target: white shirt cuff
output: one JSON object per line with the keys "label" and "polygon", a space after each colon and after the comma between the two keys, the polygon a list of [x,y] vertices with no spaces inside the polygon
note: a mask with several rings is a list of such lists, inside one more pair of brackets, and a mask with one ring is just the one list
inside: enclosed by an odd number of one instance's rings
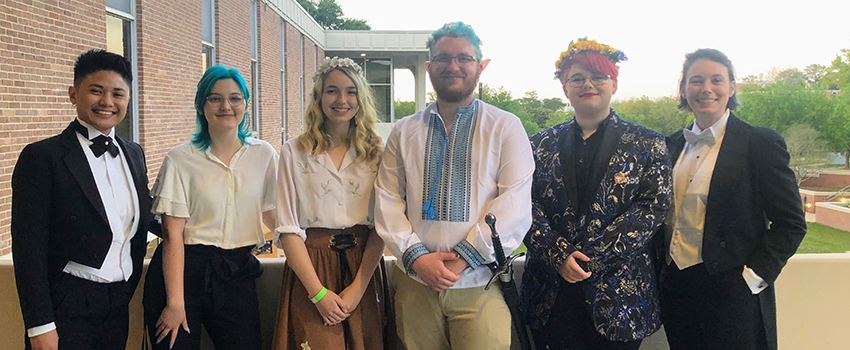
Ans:
{"label": "white shirt cuff", "polygon": [[744,279],[747,284],[753,295],[759,294],[759,293],[768,287],[768,284],[750,268],[745,265],[742,274]]}
{"label": "white shirt cuff", "polygon": [[38,336],[54,330],[56,329],[55,322],[52,322],[47,324],[27,329],[27,333],[30,338]]}

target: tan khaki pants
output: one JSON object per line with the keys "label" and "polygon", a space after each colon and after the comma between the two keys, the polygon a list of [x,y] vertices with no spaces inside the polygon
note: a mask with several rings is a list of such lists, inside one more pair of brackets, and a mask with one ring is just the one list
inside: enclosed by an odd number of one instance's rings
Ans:
{"label": "tan khaki pants", "polygon": [[459,289],[449,289],[438,292],[406,275],[401,269],[396,268],[391,278],[394,289],[394,303],[398,333],[407,350],[501,350],[509,350],[511,342],[511,315],[498,286],[492,286],[488,292],[482,287]]}

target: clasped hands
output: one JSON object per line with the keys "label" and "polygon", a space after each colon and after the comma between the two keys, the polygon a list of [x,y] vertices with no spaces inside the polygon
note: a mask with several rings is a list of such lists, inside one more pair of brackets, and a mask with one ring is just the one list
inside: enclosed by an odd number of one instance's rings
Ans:
{"label": "clasped hands", "polygon": [[341,292],[337,294],[329,290],[326,293],[316,305],[319,312],[322,317],[325,326],[332,326],[340,323],[349,317],[351,312],[357,307],[365,291],[359,280],[355,280],[352,284],[347,287]]}
{"label": "clasped hands", "polygon": [[419,278],[435,291],[439,292],[452,287],[460,278],[460,273],[470,265],[455,252],[436,252],[422,255],[413,262],[411,269],[415,272]]}
{"label": "clasped hands", "polygon": [[587,262],[591,260],[587,256],[579,251],[574,251],[567,259],[558,271],[560,276],[570,283],[576,283],[586,279],[591,276],[591,272],[581,268],[576,260]]}

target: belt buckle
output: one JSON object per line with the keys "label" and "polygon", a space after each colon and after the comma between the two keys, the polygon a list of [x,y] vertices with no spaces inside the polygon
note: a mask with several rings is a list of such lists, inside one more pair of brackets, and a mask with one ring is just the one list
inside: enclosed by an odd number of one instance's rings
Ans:
{"label": "belt buckle", "polygon": [[336,251],[342,251],[350,249],[356,247],[357,245],[356,239],[354,235],[350,233],[340,233],[332,236],[330,241],[329,248]]}

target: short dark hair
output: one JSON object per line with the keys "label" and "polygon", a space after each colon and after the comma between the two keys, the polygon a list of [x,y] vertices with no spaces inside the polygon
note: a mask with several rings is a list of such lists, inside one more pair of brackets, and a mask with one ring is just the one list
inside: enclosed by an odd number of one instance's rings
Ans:
{"label": "short dark hair", "polygon": [[[727,68],[730,82],[735,82],[735,71],[730,59],[722,52],[716,49],[702,48],[690,53],[686,54],[679,86],[679,100],[678,109],[681,110],[691,112],[693,111],[689,105],[685,95],[685,88],[687,84],[686,77],[688,71],[697,60],[704,59],[719,63],[723,65]],[[728,110],[735,110],[739,108],[740,104],[737,95],[735,91],[729,98],[727,105]]]}
{"label": "short dark hair", "polygon": [[74,68],[74,86],[78,86],[88,75],[101,71],[113,71],[119,74],[125,81],[130,86],[133,80],[132,71],[132,67],[129,61],[122,56],[117,54],[98,49],[94,49],[80,55],[77,59]]}

